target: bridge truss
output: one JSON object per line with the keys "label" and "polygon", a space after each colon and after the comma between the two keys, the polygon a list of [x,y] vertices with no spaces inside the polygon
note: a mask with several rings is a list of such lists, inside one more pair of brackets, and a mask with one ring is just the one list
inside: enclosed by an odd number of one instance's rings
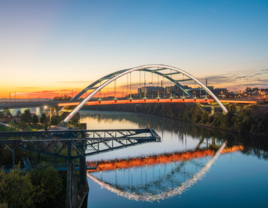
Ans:
{"label": "bridge truss", "polygon": [[[13,168],[15,164],[15,145],[26,151],[37,153],[38,161],[40,161],[40,154],[65,159],[71,162],[72,160],[84,157],[133,146],[150,142],[160,142],[161,140],[160,136],[152,129],[120,129],[116,130],[81,130],[59,131],[51,131],[7,132],[0,132],[0,145],[4,145],[12,152],[13,162]],[[73,155],[72,150],[75,150],[77,154]],[[67,155],[62,153],[67,149]]]}

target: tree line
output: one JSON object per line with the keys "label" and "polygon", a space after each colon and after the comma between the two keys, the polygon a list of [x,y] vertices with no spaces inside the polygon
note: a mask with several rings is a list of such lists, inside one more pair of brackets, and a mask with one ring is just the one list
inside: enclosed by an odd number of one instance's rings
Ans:
{"label": "tree line", "polygon": [[174,103],[158,103],[156,104],[135,104],[113,105],[89,106],[84,107],[84,109],[94,110],[111,111],[116,111],[135,112],[163,116],[189,122],[206,124],[206,125],[210,126],[238,132],[246,132],[265,135],[268,135],[268,130],[267,126],[268,122],[268,108],[264,105],[256,105],[247,107],[242,109],[241,111],[237,112],[234,105],[228,105],[228,113],[226,114],[218,110],[214,115],[209,115],[208,111],[202,112],[196,104]]}
{"label": "tree line", "polygon": [[47,207],[64,207],[65,203],[66,181],[66,176],[58,171],[48,164],[42,163],[37,166],[36,170],[35,168],[27,172],[21,170],[20,165],[18,165],[13,169],[11,169],[9,173],[5,173],[3,169],[0,169],[0,208],[17,208],[40,207],[38,208]]}

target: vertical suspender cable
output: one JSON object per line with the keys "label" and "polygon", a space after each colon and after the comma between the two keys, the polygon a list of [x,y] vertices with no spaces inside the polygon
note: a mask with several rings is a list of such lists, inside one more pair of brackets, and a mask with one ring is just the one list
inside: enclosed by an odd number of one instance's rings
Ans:
{"label": "vertical suspender cable", "polygon": [[140,79],[140,99],[141,97],[141,70],[139,71]]}
{"label": "vertical suspender cable", "polygon": [[128,73],[127,76],[127,91],[126,98],[128,98]]}
{"label": "vertical suspender cable", "polygon": [[[152,86],[153,84],[153,71],[152,73]],[[151,90],[152,96],[153,99],[153,90]]]}
{"label": "vertical suspender cable", "polygon": [[132,99],[131,90],[131,71],[130,73],[130,97],[128,98]]}
{"label": "vertical suspender cable", "polygon": [[[184,73],[183,75],[183,87],[184,89]],[[183,99],[185,98],[184,91],[183,89]]]}

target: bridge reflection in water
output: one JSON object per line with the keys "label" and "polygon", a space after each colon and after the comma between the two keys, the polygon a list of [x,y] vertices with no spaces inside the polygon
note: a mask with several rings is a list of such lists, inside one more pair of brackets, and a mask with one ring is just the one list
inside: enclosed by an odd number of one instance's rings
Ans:
{"label": "bridge reflection in water", "polygon": [[234,146],[231,148],[225,148],[227,142],[225,141],[216,152],[210,149],[198,150],[177,153],[173,153],[147,157],[141,158],[133,158],[124,160],[106,161],[97,162],[97,169],[88,171],[88,177],[102,187],[125,198],[138,201],[146,201],[150,202],[154,201],[163,200],[181,194],[189,188],[199,180],[201,180],[209,170],[211,166],[216,160],[220,154],[223,154],[243,150],[243,146]]}

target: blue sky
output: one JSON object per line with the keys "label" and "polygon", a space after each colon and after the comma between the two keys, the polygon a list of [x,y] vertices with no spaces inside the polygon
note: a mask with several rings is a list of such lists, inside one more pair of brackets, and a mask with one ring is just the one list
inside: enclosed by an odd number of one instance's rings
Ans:
{"label": "blue sky", "polygon": [[13,83],[7,78],[0,83],[1,92],[0,97],[5,97],[8,91],[32,91],[82,88],[86,86],[85,82],[91,82],[113,71],[145,64],[157,63],[170,65],[178,67],[201,79],[208,78],[210,83],[216,86],[224,86],[235,89],[240,88],[244,89],[246,85],[265,87],[267,83],[268,55],[268,0],[234,0],[230,1],[180,0],[136,0],[60,1],[22,1],[0,0],[0,63],[1,75],[12,77]]}

